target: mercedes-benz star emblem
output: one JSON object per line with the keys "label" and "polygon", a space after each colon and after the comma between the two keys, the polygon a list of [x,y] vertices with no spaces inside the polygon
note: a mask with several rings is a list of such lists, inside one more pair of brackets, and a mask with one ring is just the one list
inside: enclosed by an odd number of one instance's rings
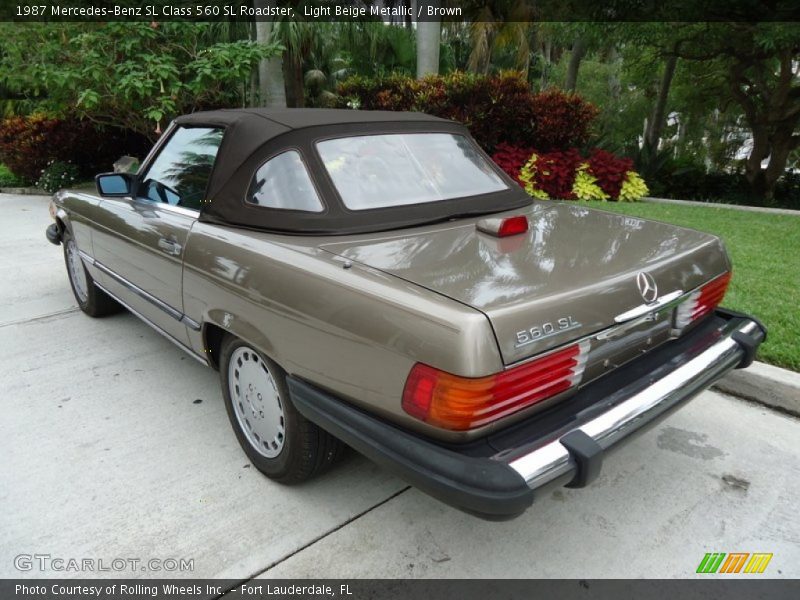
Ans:
{"label": "mercedes-benz star emblem", "polygon": [[655,301],[658,296],[658,290],[657,285],[653,277],[649,273],[641,272],[636,275],[636,282],[640,293],[645,302],[649,304]]}

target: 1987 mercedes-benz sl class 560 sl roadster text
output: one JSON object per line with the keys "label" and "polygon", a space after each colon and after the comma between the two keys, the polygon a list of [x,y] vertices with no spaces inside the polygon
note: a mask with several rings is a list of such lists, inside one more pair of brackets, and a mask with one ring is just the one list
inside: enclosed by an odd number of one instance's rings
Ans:
{"label": "1987 mercedes-benz sl class 560 sl roadster text", "polygon": [[583,487],[597,477],[607,450],[712,384],[731,369],[748,366],[767,332],[755,318],[719,308],[732,272],[722,241],[706,233],[590,209],[575,203],[535,201],[491,162],[461,125],[421,114],[325,110],[217,110],[180,117],[173,122],[136,173],[97,175],[97,195],[63,190],[53,198],[47,239],[63,246],[68,276],[78,304],[87,315],[100,316],[124,306],[198,360],[220,370],[224,398],[232,426],[248,458],[266,475],[283,483],[303,480],[332,464],[344,442],[436,498],[483,518],[506,519],[523,513],[541,488],[558,485]]}

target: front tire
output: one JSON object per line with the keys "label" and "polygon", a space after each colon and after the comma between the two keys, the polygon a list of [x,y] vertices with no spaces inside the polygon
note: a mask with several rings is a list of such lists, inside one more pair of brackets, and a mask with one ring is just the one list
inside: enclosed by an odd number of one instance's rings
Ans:
{"label": "front tire", "polygon": [[68,277],[74,296],[81,310],[88,315],[94,317],[100,317],[118,312],[123,308],[118,303],[95,285],[93,279],[86,268],[79,253],[77,245],[69,230],[65,229],[62,235],[62,241]]}
{"label": "front tire", "polygon": [[292,404],[285,378],[286,374],[279,366],[246,343],[229,335],[223,342],[221,350],[220,372],[223,394],[229,419],[240,444],[252,463],[269,478],[285,484],[298,483],[319,474],[329,467],[340,456],[342,445],[338,440],[301,415]]}

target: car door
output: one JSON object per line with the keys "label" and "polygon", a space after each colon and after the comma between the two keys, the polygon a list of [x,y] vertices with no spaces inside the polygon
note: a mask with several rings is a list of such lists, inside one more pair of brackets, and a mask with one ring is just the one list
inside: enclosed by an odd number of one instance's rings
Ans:
{"label": "car door", "polygon": [[196,323],[184,316],[182,294],[183,253],[189,232],[199,213],[223,134],[223,129],[212,127],[173,127],[149,159],[143,164],[131,197],[103,199],[94,238],[95,261],[103,275],[102,284],[146,320],[183,345],[189,344],[186,327],[197,327]]}

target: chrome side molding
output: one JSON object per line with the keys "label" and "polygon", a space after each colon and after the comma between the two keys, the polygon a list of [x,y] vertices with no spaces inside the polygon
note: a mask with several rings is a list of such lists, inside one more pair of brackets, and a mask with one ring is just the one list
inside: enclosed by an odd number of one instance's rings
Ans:
{"label": "chrome side molding", "polygon": [[208,358],[199,354],[172,336],[117,296],[102,285],[94,281],[94,283],[97,287],[120,304],[150,327],[203,365],[209,366]]}
{"label": "chrome side molding", "polygon": [[[79,250],[79,254],[84,261],[93,266],[138,296],[157,307],[174,319],[182,323],[194,331],[200,331],[201,327],[200,323],[192,319],[177,309],[159,299],[115,272],[83,251]],[[127,308],[133,312],[135,312],[104,288],[98,284],[104,292],[108,293]]]}

